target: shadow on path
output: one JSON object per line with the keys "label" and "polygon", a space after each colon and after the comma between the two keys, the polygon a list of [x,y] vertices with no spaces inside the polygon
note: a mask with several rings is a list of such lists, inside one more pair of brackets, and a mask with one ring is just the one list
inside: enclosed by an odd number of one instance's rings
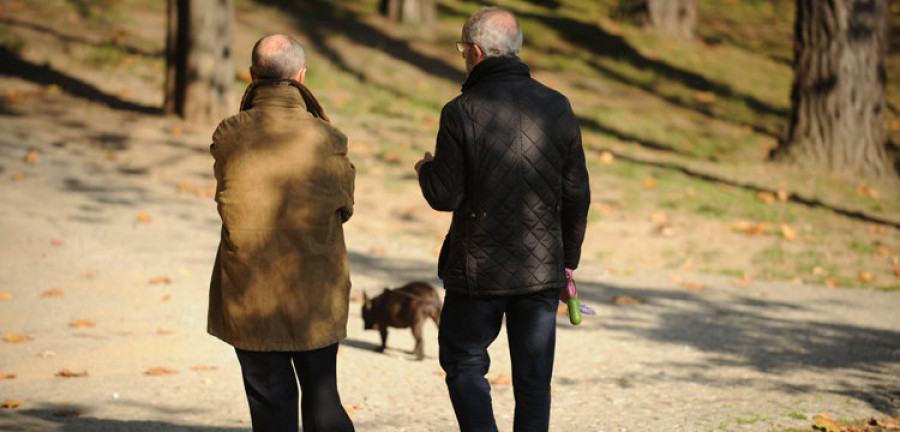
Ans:
{"label": "shadow on path", "polygon": [[[52,405],[48,404],[36,409],[16,410],[0,416],[0,429],[8,420],[12,420],[13,425],[8,429],[1,429],[10,431],[23,430],[52,430],[62,432],[128,431],[133,432],[179,432],[183,431],[200,432],[226,432],[249,431],[249,427],[243,428],[178,424],[162,421],[102,419],[87,417],[90,413],[90,408],[76,405]],[[177,410],[154,408],[166,415],[178,416]]]}
{"label": "shadow on path", "polygon": [[104,104],[113,109],[137,112],[143,114],[161,114],[161,108],[136,104],[108,94],[90,84],[62,73],[46,65],[37,65],[27,61],[5,47],[0,46],[0,75],[17,77],[42,86],[57,85],[65,92],[77,97]]}
{"label": "shadow on path", "polygon": [[[656,380],[662,379],[704,384],[712,386],[740,388],[754,378],[724,378],[710,372],[710,368],[749,368],[771,377],[760,385],[787,392],[828,391],[869,402],[871,406],[893,417],[900,413],[900,378],[897,374],[900,357],[900,332],[843,323],[838,316],[815,312],[831,310],[834,314],[853,305],[835,304],[830,300],[811,298],[800,304],[772,301],[737,292],[728,292],[725,301],[722,293],[711,296],[702,292],[619,286],[615,284],[579,282],[579,296],[598,311],[598,317],[588,317],[583,324],[588,327],[625,333],[642,339],[650,343],[677,347],[687,346],[707,354],[707,359],[699,363],[665,365],[671,372],[662,377],[656,376],[645,378]],[[786,378],[791,372],[821,372],[821,382],[800,386],[794,385]],[[612,306],[608,299],[621,294],[644,299],[648,303],[632,306]],[[664,358],[640,360],[648,363],[665,362]],[[816,315],[816,319],[803,318]],[[854,382],[845,381],[852,376]]]}

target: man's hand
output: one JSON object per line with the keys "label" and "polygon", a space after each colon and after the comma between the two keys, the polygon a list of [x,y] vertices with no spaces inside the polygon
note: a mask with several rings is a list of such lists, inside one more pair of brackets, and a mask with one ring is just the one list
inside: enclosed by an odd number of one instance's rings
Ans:
{"label": "man's hand", "polygon": [[421,159],[415,164],[414,169],[417,175],[419,174],[421,166],[426,162],[430,162],[433,158],[432,154],[429,152],[425,152],[425,153],[422,159]]}

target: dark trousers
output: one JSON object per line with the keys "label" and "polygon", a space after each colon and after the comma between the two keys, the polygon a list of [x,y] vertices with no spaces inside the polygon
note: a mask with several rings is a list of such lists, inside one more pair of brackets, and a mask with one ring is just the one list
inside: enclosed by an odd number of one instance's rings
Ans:
{"label": "dark trousers", "polygon": [[298,352],[255,352],[235,349],[240,363],[245,389],[249,404],[253,429],[256,432],[268,432],[283,431],[298,432],[298,379],[302,397],[300,408],[304,432],[345,432],[354,430],[353,424],[343,407],[338,393],[336,375],[336,359],[338,343],[318,350]]}
{"label": "dark trousers", "polygon": [[550,388],[555,350],[556,316],[559,291],[554,289],[525,295],[474,297],[448,290],[445,297],[439,328],[440,363],[445,372],[449,394],[461,432],[497,431],[490,393],[491,387],[485,376],[490,368],[490,359],[487,349],[499,333],[505,314],[511,363],[513,388],[515,399],[514,432],[548,431],[550,411]]}

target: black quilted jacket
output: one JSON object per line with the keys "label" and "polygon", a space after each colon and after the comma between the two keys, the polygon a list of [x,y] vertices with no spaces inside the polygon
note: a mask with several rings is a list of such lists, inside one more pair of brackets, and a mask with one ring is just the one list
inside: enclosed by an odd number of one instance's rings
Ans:
{"label": "black quilted jacket", "polygon": [[519,294],[565,286],[564,268],[578,267],[590,200],[589,182],[579,128],[569,102],[564,96],[532,79],[528,67],[517,59],[488,58],[476,66],[463,86],[462,93],[443,107],[434,159],[421,167],[419,181],[424,197],[435,210],[454,212],[452,222],[440,254],[438,273],[446,289],[477,295],[498,295]]}

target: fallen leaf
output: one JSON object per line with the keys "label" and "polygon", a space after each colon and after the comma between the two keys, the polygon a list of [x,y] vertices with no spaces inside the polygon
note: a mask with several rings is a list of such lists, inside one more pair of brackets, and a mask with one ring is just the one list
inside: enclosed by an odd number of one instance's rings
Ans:
{"label": "fallen leaf", "polygon": [[603,151],[599,157],[600,163],[608,165],[613,163],[615,159],[614,155],[610,152],[608,151]]}
{"label": "fallen leaf", "polygon": [[17,182],[25,179],[26,177],[24,173],[18,173],[11,176],[10,179],[11,180],[15,182]]}
{"label": "fallen leaf", "polygon": [[616,305],[620,306],[625,305],[635,305],[647,303],[646,299],[639,298],[626,295],[616,295],[609,300],[610,303]]}
{"label": "fallen leaf", "polygon": [[177,188],[179,192],[188,192],[192,193],[196,191],[197,190],[197,186],[193,184],[189,183],[180,183]]}
{"label": "fallen leaf", "polygon": [[876,251],[879,255],[884,256],[888,256],[892,255],[892,253],[891,249],[885,246],[881,245],[880,245],[876,247]]}
{"label": "fallen leaf", "polygon": [[15,343],[25,342],[31,339],[27,336],[21,335],[17,335],[10,333],[7,332],[5,336],[5,340],[8,342]]}
{"label": "fallen leaf", "polygon": [[793,240],[795,239],[797,235],[796,231],[789,226],[785,224],[781,224],[780,229],[781,233],[785,239],[789,240]]}
{"label": "fallen leaf", "polygon": [[693,282],[685,282],[681,284],[683,288],[689,290],[693,290],[702,291],[707,289],[707,286],[705,284]]}
{"label": "fallen leaf", "polygon": [[56,376],[67,378],[87,377],[89,373],[85,370],[79,372],[74,372],[67,369],[63,369],[57,372]]}
{"label": "fallen leaf", "polygon": [[0,403],[0,408],[5,409],[13,409],[17,408],[23,404],[25,402],[22,400],[5,400],[1,402]]}
{"label": "fallen leaf", "polygon": [[837,423],[832,420],[828,414],[818,414],[813,417],[813,421],[815,422],[814,429],[821,430],[827,432],[841,432],[841,426]]}
{"label": "fallen leaf", "polygon": [[670,275],[668,278],[671,282],[678,283],[682,283],[684,280],[682,276],[677,274],[672,274],[674,275]]}
{"label": "fallen leaf", "polygon": [[867,183],[863,182],[857,189],[857,194],[864,197],[872,198],[877,200],[879,197],[878,191],[870,187]]}
{"label": "fallen leaf", "polygon": [[864,271],[859,271],[857,277],[859,281],[866,283],[875,281],[878,277],[876,275],[870,272]]}
{"label": "fallen leaf", "polygon": [[763,222],[755,225],[746,231],[747,235],[760,235],[768,233],[770,228],[769,224]]}
{"label": "fallen leaf", "polygon": [[0,373],[0,380],[11,379],[15,379],[17,375],[13,374],[6,374]]}
{"label": "fallen leaf", "polygon": [[66,294],[62,291],[57,289],[53,289],[45,291],[41,294],[41,297],[62,297]]}
{"label": "fallen leaf", "polygon": [[171,295],[169,294],[163,295],[162,302],[167,302],[171,300]]}
{"label": "fallen leaf", "polygon": [[[891,131],[896,132],[900,131],[900,120],[893,120],[891,123]],[[900,4],[894,4],[893,6],[892,4],[892,9],[895,13],[900,12]]]}
{"label": "fallen leaf", "polygon": [[190,368],[195,371],[210,371],[219,369],[219,367],[218,366],[210,365],[197,365]]}
{"label": "fallen leaf", "polygon": [[145,374],[153,376],[161,376],[171,374],[175,374],[179,371],[169,368],[165,367],[153,367],[144,372]]}
{"label": "fallen leaf", "polygon": [[567,315],[568,313],[568,309],[566,305],[564,304],[559,304],[557,310],[557,315]]}
{"label": "fallen leaf", "polygon": [[760,201],[764,202],[766,204],[773,204],[776,200],[776,195],[770,192],[759,192],[756,194],[756,198]]}
{"label": "fallen leaf", "polygon": [[699,91],[694,93],[694,99],[699,102],[707,104],[715,102],[716,98],[715,93],[707,91]]}
{"label": "fallen leaf", "polygon": [[343,406],[344,410],[348,413],[351,413],[362,410],[363,409],[362,406],[357,405],[353,406],[349,406],[351,407]]}
{"label": "fallen leaf", "polygon": [[894,274],[896,277],[900,277],[900,268],[895,268],[894,270]]}
{"label": "fallen leaf", "polygon": [[156,276],[158,277],[151,278],[149,281],[150,284],[167,284],[171,283],[171,279],[167,276]]}
{"label": "fallen leaf", "polygon": [[488,379],[489,384],[502,385],[508,385],[512,383],[511,379],[509,377],[502,373],[500,373],[497,377],[492,379]]}
{"label": "fallen leaf", "polygon": [[148,214],[144,212],[140,212],[137,217],[138,222],[144,223],[148,223],[152,220],[151,218]]}
{"label": "fallen leaf", "polygon": [[900,419],[891,417],[885,417],[884,419],[876,421],[878,426],[881,426],[887,429],[892,430],[900,430]]}
{"label": "fallen leaf", "polygon": [[736,287],[741,287],[748,286],[751,281],[751,277],[750,276],[745,274],[742,278],[738,279],[733,279],[731,280],[731,284]]}
{"label": "fallen leaf", "polygon": [[5,300],[9,300],[13,299],[13,294],[4,292],[0,292],[0,301]]}
{"label": "fallen leaf", "polygon": [[70,321],[69,326],[77,328],[93,327],[97,324],[94,320],[90,319],[91,320],[74,320]]}
{"label": "fallen leaf", "polygon": [[827,278],[825,282],[826,285],[831,288],[836,288],[838,285],[838,283],[836,279],[834,278]]}
{"label": "fallen leaf", "polygon": [[26,163],[28,163],[32,164],[36,163],[38,156],[38,151],[35,149],[31,149],[26,155],[23,159]]}
{"label": "fallen leaf", "polygon": [[776,192],[776,193],[778,200],[784,202],[784,201],[788,201],[790,197],[790,195],[788,192],[783,190],[780,190]]}
{"label": "fallen leaf", "polygon": [[402,162],[402,160],[401,156],[395,153],[391,152],[388,152],[383,155],[382,159],[386,162],[392,164],[398,164]]}
{"label": "fallen leaf", "polygon": [[160,328],[157,329],[157,334],[160,335],[168,335],[173,334],[173,331],[171,330]]}
{"label": "fallen leaf", "polygon": [[667,222],[667,216],[663,213],[653,213],[649,215],[649,220],[654,223],[663,223]]}
{"label": "fallen leaf", "polygon": [[641,186],[646,189],[652,188],[656,186],[658,182],[657,181],[657,180],[651,177],[649,177],[642,181]]}

